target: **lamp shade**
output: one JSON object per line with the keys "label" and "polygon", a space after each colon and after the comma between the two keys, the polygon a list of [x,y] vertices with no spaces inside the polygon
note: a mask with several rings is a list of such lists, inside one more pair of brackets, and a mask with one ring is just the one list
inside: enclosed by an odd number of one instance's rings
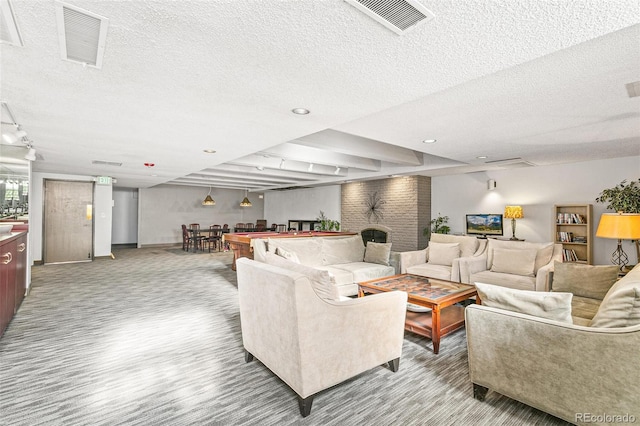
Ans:
{"label": "lamp shade", "polygon": [[215,205],[215,200],[209,195],[207,195],[204,200],[203,199],[202,205],[209,206]]}
{"label": "lamp shade", "polygon": [[504,218],[509,219],[519,219],[524,217],[523,212],[523,208],[520,206],[505,206]]}
{"label": "lamp shade", "polygon": [[208,194],[202,202],[202,205],[205,206],[211,206],[215,205],[215,200],[210,196],[211,188],[210,186],[209,191],[209,193]]}
{"label": "lamp shade", "polygon": [[244,199],[240,202],[240,206],[243,207],[251,207],[252,205],[252,204],[248,198],[247,196],[248,192],[249,191],[245,190],[245,195]]}
{"label": "lamp shade", "polygon": [[618,239],[622,240],[625,239],[640,239],[640,214],[626,213],[602,213],[596,234],[596,237]]}

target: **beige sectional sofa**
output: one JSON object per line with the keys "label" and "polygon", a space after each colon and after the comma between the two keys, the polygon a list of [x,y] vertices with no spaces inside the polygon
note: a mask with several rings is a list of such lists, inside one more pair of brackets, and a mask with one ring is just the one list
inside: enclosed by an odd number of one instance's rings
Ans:
{"label": "beige sectional sofa", "polygon": [[553,270],[554,261],[562,261],[562,245],[551,243],[535,243],[520,241],[499,240],[488,238],[486,251],[482,255],[471,258],[464,258],[459,261],[461,283],[474,283],[478,282],[497,285],[522,290],[549,291],[549,272]]}
{"label": "beige sectional sofa", "polygon": [[[465,311],[470,376],[476,398],[483,400],[489,389],[576,424],[617,424],[637,422],[640,418],[640,374],[638,349],[640,345],[640,264],[623,278],[612,285],[597,308],[592,320],[587,318],[591,315],[583,306],[571,304],[571,293],[558,293],[564,301],[556,300],[555,308],[563,303],[572,313],[566,321],[556,320],[488,305],[489,299],[480,293],[483,305],[469,305]],[[493,291],[511,292],[510,300],[514,305],[523,299],[512,294],[529,293],[528,297],[538,295],[542,303],[555,298],[555,293],[526,292],[495,286]],[[581,290],[582,296],[597,300],[604,287],[583,284],[578,277],[573,283]],[[548,307],[539,311],[546,315],[551,314]]]}
{"label": "beige sectional sofa", "polygon": [[400,265],[400,273],[406,273],[457,282],[461,282],[459,265],[461,260],[468,257],[476,257],[484,253],[487,243],[487,239],[479,239],[473,236],[465,236],[442,234],[434,234],[431,235],[428,247],[421,250],[403,252],[399,253]]}
{"label": "beige sectional sofa", "polygon": [[358,295],[358,282],[380,278],[396,274],[398,261],[397,254],[390,251],[391,243],[375,243],[369,242],[365,248],[361,235],[356,235],[345,237],[313,237],[262,239],[253,241],[254,260],[264,262],[266,251],[279,255],[295,262],[321,270],[326,270],[332,275],[339,295],[345,297]]}

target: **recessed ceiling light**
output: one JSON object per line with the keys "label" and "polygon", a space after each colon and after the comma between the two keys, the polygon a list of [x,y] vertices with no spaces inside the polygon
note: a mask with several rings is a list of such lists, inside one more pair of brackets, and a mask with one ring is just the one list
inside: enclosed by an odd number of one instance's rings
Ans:
{"label": "recessed ceiling light", "polygon": [[304,108],[295,108],[291,111],[295,114],[302,115],[306,115],[310,113],[310,112],[308,109]]}
{"label": "recessed ceiling light", "polygon": [[434,143],[438,140],[434,139],[426,139],[422,141],[424,142],[422,143],[432,144],[430,143]]}
{"label": "recessed ceiling light", "polygon": [[216,153],[216,151],[212,149],[204,149],[203,151],[206,153],[211,154]]}
{"label": "recessed ceiling light", "polygon": [[485,159],[489,157],[482,155],[484,156],[478,156],[475,158],[480,159]]}

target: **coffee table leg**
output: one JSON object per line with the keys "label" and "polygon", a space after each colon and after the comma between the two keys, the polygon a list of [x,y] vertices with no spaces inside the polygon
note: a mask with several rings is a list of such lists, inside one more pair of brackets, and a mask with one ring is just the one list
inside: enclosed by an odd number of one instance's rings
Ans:
{"label": "coffee table leg", "polygon": [[434,355],[439,353],[440,336],[441,327],[440,329],[440,309],[437,305],[432,308],[432,342],[434,351]]}

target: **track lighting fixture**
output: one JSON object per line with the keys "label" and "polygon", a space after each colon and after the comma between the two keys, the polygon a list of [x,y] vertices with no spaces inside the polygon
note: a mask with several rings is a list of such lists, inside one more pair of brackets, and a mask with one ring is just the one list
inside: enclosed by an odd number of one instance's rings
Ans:
{"label": "track lighting fixture", "polygon": [[28,152],[25,156],[24,158],[29,161],[35,161],[36,159],[36,151],[31,142],[28,142],[27,144]]}

